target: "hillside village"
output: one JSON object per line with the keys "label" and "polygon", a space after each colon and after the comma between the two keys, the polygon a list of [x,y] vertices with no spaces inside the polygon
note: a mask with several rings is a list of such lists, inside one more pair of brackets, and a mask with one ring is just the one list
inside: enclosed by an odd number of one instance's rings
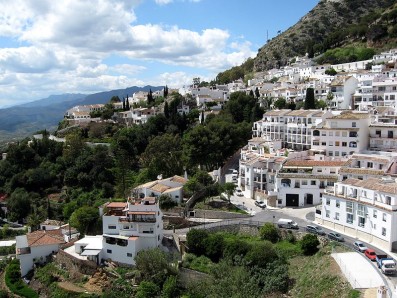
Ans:
{"label": "hillside village", "polygon": [[[281,209],[285,207],[301,208],[317,206],[314,222],[325,227],[370,243],[388,252],[397,250],[397,229],[395,225],[397,205],[397,101],[397,48],[374,56],[371,60],[334,65],[315,65],[308,57],[296,57],[289,66],[257,74],[245,84],[242,79],[226,85],[204,86],[203,82],[175,90],[164,89],[156,92],[140,92],[129,95],[119,101],[111,101],[112,114],[104,119],[101,114],[110,106],[101,104],[77,106],[65,111],[65,124],[55,137],[49,136],[50,140],[62,143],[67,141],[59,132],[102,122],[128,127],[145,124],[152,117],[165,113],[169,103],[164,93],[177,94],[183,99],[178,102],[176,112],[183,117],[195,109],[198,123],[204,123],[209,115],[218,115],[234,92],[241,92],[256,98],[265,112],[260,120],[253,122],[252,137],[245,146],[234,154],[238,164],[234,178],[234,194],[241,192],[244,200],[262,202],[269,208]],[[160,208],[159,197],[166,195],[180,208],[178,216],[189,217],[190,211],[185,186],[190,178],[185,172],[185,178],[175,174],[168,177],[159,176],[154,180],[129,189],[125,201],[110,201],[96,208],[102,221],[102,234],[80,237],[79,231],[67,224],[50,219],[40,225],[38,230],[16,237],[16,256],[20,261],[21,275],[25,276],[40,263],[44,263],[54,254],[62,266],[70,267],[77,266],[83,271],[94,272],[94,268],[106,262],[110,264],[135,265],[135,258],[139,252],[152,248],[161,247],[168,238],[164,236],[165,211]],[[228,164],[221,169],[210,172],[214,180],[224,184]],[[304,103],[312,91],[317,105],[303,110]],[[184,237],[172,239],[180,250]],[[159,105],[148,105],[149,98],[153,101],[160,98]],[[7,202],[3,195],[2,208],[7,214]],[[43,135],[35,135],[32,141],[43,139]],[[201,217],[199,211],[190,217]],[[8,158],[4,152],[3,161]]]}

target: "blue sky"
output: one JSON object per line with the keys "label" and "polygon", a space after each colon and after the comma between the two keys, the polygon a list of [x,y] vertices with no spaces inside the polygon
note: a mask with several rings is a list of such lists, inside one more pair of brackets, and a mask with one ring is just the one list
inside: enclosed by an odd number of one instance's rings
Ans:
{"label": "blue sky", "polygon": [[191,83],[193,77],[199,76],[202,80],[211,80],[220,72],[242,63],[249,57],[255,57],[258,49],[266,43],[266,32],[272,39],[279,30],[284,31],[294,24],[317,4],[319,0],[243,0],[71,0],[54,1],[50,0],[0,0],[1,9],[0,14],[0,108],[44,98],[52,94],[73,93],[90,93],[133,86],[156,85],[167,85],[171,87],[179,87]]}

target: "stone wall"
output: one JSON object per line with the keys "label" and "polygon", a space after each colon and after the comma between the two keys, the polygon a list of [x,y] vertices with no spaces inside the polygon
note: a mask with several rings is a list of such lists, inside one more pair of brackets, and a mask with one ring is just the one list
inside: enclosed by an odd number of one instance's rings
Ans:
{"label": "stone wall", "polygon": [[77,271],[83,274],[92,275],[96,272],[97,266],[94,262],[88,260],[84,260],[78,259],[60,249],[54,258],[55,262],[65,268],[69,271]]}
{"label": "stone wall", "polygon": [[194,210],[195,214],[195,217],[199,218],[218,219],[224,219],[243,218],[247,218],[251,217],[251,215],[232,212],[220,211],[210,210],[196,209]]}
{"label": "stone wall", "polygon": [[209,275],[208,275],[204,273],[193,270],[186,268],[181,267],[180,269],[179,267],[179,273],[178,280],[179,284],[185,287],[187,287],[191,282],[195,282],[199,281],[204,278],[209,278]]}

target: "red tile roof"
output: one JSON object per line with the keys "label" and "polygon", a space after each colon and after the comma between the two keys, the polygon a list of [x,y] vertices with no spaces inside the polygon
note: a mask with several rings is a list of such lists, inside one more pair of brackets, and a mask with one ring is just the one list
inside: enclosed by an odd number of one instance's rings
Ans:
{"label": "red tile roof", "polygon": [[109,208],[125,208],[127,207],[127,203],[125,202],[111,202],[107,204],[106,207]]}
{"label": "red tile roof", "polygon": [[27,238],[29,247],[40,246],[46,245],[61,244],[65,243],[61,230],[56,230],[44,231],[40,230],[27,234]]}

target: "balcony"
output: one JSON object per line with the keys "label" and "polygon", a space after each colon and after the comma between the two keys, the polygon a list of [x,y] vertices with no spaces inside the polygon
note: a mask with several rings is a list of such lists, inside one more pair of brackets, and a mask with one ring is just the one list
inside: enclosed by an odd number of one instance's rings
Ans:
{"label": "balcony", "polygon": [[19,255],[30,254],[31,252],[31,251],[30,247],[26,247],[24,248],[18,248],[17,251],[17,255]]}
{"label": "balcony", "polygon": [[133,216],[131,217],[120,217],[119,220],[121,222],[147,222],[154,223],[156,222],[156,218],[154,217],[145,217],[137,216]]}

